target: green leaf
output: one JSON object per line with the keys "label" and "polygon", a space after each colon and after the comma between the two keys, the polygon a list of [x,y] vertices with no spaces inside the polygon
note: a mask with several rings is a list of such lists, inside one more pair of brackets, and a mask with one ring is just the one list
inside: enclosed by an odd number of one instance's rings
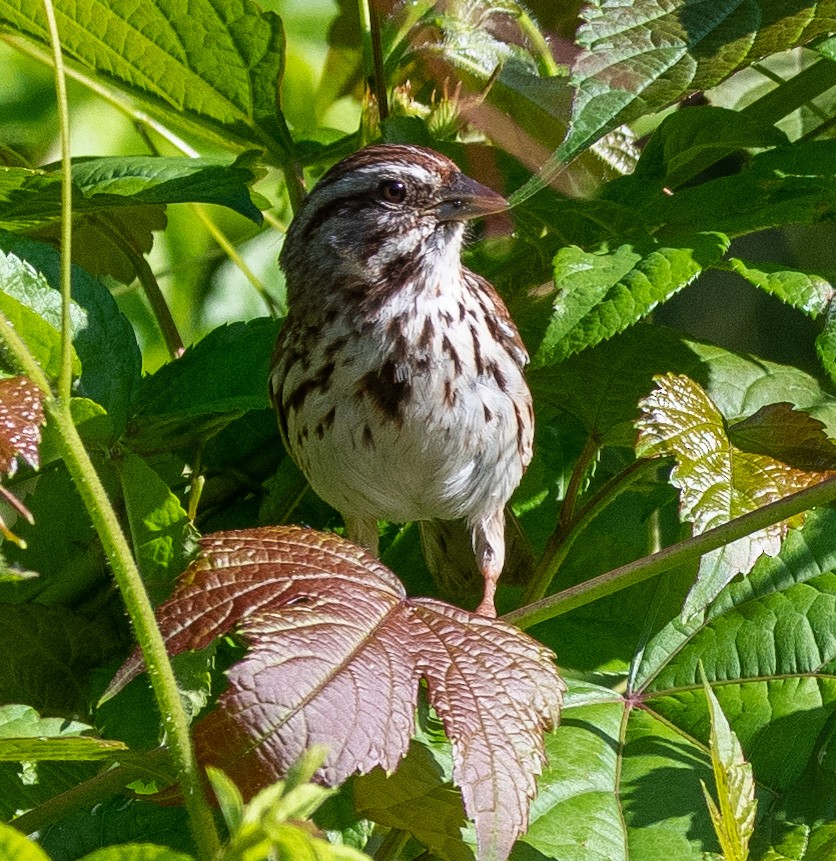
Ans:
{"label": "green leaf", "polygon": [[532,803],[529,828],[512,854],[511,861],[521,861],[534,857],[560,859],[627,861],[627,852],[619,793],[620,747],[611,743],[620,736],[622,724],[626,717],[625,708],[611,693],[591,685],[571,681],[564,706],[567,710],[560,729],[545,738],[550,767],[539,781],[538,793]]}
{"label": "green leaf", "polygon": [[[57,379],[61,366],[61,337],[59,329],[44,317],[54,318],[54,306],[53,295],[60,303],[60,296],[51,289],[42,273],[35,270],[28,262],[13,254],[6,254],[0,247],[0,310],[23,339],[33,357],[50,378]],[[77,354],[73,350],[73,374],[79,375],[81,367]],[[33,304],[41,307],[44,315],[33,309]],[[76,305],[76,325],[79,321],[78,309]]]}
{"label": "green leaf", "polygon": [[824,326],[816,341],[816,351],[823,366],[831,381],[836,383],[836,301],[830,301],[827,311]]}
{"label": "green leaf", "polygon": [[[824,480],[828,472],[797,468],[763,451],[763,438],[779,433],[783,436],[771,445],[770,451],[785,456],[789,450],[794,459],[816,459],[828,444],[819,422],[811,432],[812,419],[792,418],[792,410],[763,410],[743,424],[743,437],[755,438],[756,444],[745,450],[732,444],[722,415],[699,385],[685,376],[670,374],[658,379],[656,389],[640,403],[642,414],[636,425],[639,432],[636,450],[639,457],[674,456],[677,462],[671,474],[671,481],[680,491],[680,507],[682,518],[692,522],[694,533],[698,534]],[[700,612],[735,575],[748,573],[762,553],[775,557],[787,530],[787,523],[781,523],[759,531],[702,556],[697,582],[686,600],[682,615],[687,619]],[[829,459],[833,465],[835,447]]]}
{"label": "green leaf", "polygon": [[209,438],[246,411],[269,407],[266,384],[273,347],[280,323],[268,318],[260,318],[246,323],[241,322],[219,327],[177,359],[164,366],[154,374],[144,377],[128,432],[133,447],[139,451],[155,451],[192,444]]}
{"label": "green leaf", "polygon": [[652,178],[662,182],[666,188],[673,189],[692,179],[699,173],[737,150],[787,145],[789,142],[786,135],[769,122],[742,112],[709,105],[682,109],[665,118],[653,134],[643,151],[635,172],[644,179]]}
{"label": "green leaf", "polygon": [[[72,297],[71,314],[74,344],[81,362],[80,394],[87,395],[105,407],[117,432],[121,433],[140,377],[141,357],[132,325],[118,308],[108,289],[97,279],[75,264],[72,269]],[[58,339],[55,351],[60,350],[60,255],[52,246],[0,231],[0,257],[3,252],[25,262],[22,271],[37,273],[35,280],[27,279],[23,283],[11,282],[15,297],[29,306],[54,328]]]}
{"label": "green leaf", "polygon": [[[511,856],[518,861],[541,859],[588,861],[633,858],[643,861],[703,861],[703,853],[720,851],[698,782],[711,783],[709,708],[700,676],[701,664],[728,721],[750,763],[764,802],[751,845],[785,847],[785,854],[753,853],[754,858],[829,860],[834,830],[823,826],[814,802],[833,805],[833,791],[809,790],[811,774],[822,774],[822,741],[832,729],[836,708],[836,638],[831,627],[836,605],[836,509],[826,509],[811,515],[801,530],[791,532],[777,558],[762,557],[746,580],[729,584],[701,620],[685,624],[675,618],[637,645],[624,692],[570,680],[560,727],[546,739],[550,765],[540,779],[529,830]],[[639,622],[651,623],[661,608],[654,600],[633,606]],[[789,835],[810,840],[793,840],[799,854],[790,851]]]}
{"label": "green leaf", "polygon": [[17,861],[51,861],[40,847],[31,841],[12,826],[0,823],[0,856]]}
{"label": "green leaf", "polygon": [[67,761],[91,761],[107,759],[126,747],[122,742],[92,738],[54,739],[30,739],[11,739],[0,741],[0,761],[46,761],[50,760]]}
{"label": "green leaf", "polygon": [[834,287],[829,281],[817,274],[788,269],[780,264],[765,262],[751,263],[738,258],[730,258],[728,261],[733,270],[755,286],[775,296],[812,317],[817,317],[825,312],[834,295]]}
{"label": "green leaf", "polygon": [[640,175],[622,178],[609,183],[603,192],[606,197],[634,207],[636,217],[651,233],[663,227],[665,236],[690,236],[694,231],[716,230],[733,237],[792,223],[812,224],[829,218],[836,200],[836,140],[798,142],[757,154],[738,173],[713,179],[692,187],[684,187],[672,194],[665,193],[663,181],[654,182]]}
{"label": "green leaf", "polygon": [[0,703],[29,703],[43,713],[60,714],[86,713],[89,702],[88,682],[91,669],[121,652],[121,643],[108,618],[103,615],[91,620],[65,607],[50,607],[39,603],[24,604],[0,604]]}
{"label": "green leaf", "polygon": [[[89,809],[78,810],[57,818],[40,834],[40,843],[53,859],[77,859],[100,848],[111,847],[121,861],[120,853],[126,844],[149,842],[164,844],[174,851],[193,853],[194,849],[186,814],[182,806],[163,806],[154,802],[126,798],[120,795],[108,799]],[[183,861],[183,856],[175,857],[175,861]]]}
{"label": "green leaf", "polygon": [[229,831],[233,833],[239,829],[243,821],[244,807],[243,797],[234,782],[221,770],[210,765],[206,767],[206,773]]}
{"label": "green leaf", "polygon": [[0,707],[0,760],[13,762],[55,760],[67,761],[78,760],[83,761],[104,759],[127,747],[121,742],[79,736],[93,730],[90,726],[61,718],[42,718],[35,709],[26,705],[7,705]]}
{"label": "green leaf", "polygon": [[120,845],[99,849],[83,857],[80,861],[193,861],[193,856],[184,854],[167,847],[150,844],[120,844]]}
{"label": "green leaf", "polygon": [[460,793],[452,787],[452,760],[442,764],[427,745],[413,741],[406,756],[393,774],[387,775],[379,768],[354,780],[354,802],[358,814],[386,827],[406,830],[431,852],[446,861],[473,861],[473,849],[462,842],[462,831],[467,824]]}
{"label": "green leaf", "polygon": [[[188,158],[141,156],[120,156],[76,160],[73,165],[73,216],[105,213],[114,208],[189,202],[211,203],[226,206],[256,222],[261,223],[261,214],[250,198],[248,185],[256,179],[251,156],[243,156],[231,161],[227,158]],[[60,172],[7,167],[0,167],[0,228],[12,231],[26,230],[61,219],[61,179]]]}
{"label": "green leaf", "polygon": [[116,463],[121,482],[136,560],[153,603],[157,604],[168,597],[174,581],[185,569],[197,550],[197,533],[177,498],[154,470],[135,454],[126,452]]}
{"label": "green leaf", "polygon": [[557,153],[564,162],[608,131],[637,117],[662,109],[691,93],[711,87],[759,58],[806,43],[833,30],[829,3],[795,4],[788,10],[785,0],[757,0],[743,5],[735,0],[714,0],[709,11],[686,0],[636,0],[628,5],[614,0],[588,0],[581,9],[584,22],[575,37],[583,52],[572,68],[577,91],[573,106],[571,131]]}
{"label": "green leaf", "polygon": [[85,732],[91,731],[92,727],[76,721],[69,721],[62,718],[42,718],[35,709],[27,705],[12,704],[0,706],[0,738],[4,741],[11,739],[68,736],[77,736]]}
{"label": "green leaf", "polygon": [[718,802],[713,799],[704,783],[702,787],[716,833],[722,849],[724,861],[747,861],[749,842],[754,828],[757,805],[751,765],[745,761],[739,741],[730,726],[710,686],[703,676],[704,688],[709,708],[711,730],[710,735],[710,751]]}
{"label": "green leaf", "polygon": [[705,268],[720,259],[728,247],[728,240],[718,233],[699,234],[689,247],[657,247],[645,252],[626,244],[611,252],[588,253],[577,247],[563,248],[554,259],[555,292],[551,316],[544,334],[532,358],[532,368],[558,362],[623,330],[647,314],[658,304],[688,284]]}
{"label": "green leaf", "polygon": [[[276,13],[263,11],[251,0],[197,0],[186,7],[178,0],[166,0],[133,8],[115,0],[58,0],[55,11],[61,23],[62,48],[67,58],[142,101],[168,121],[191,124],[204,134],[210,133],[226,142],[233,140],[242,145],[269,149],[285,160],[293,147],[278,106],[278,94],[284,59],[284,30]],[[43,8],[37,0],[0,0],[0,25],[48,46],[49,38]]]}

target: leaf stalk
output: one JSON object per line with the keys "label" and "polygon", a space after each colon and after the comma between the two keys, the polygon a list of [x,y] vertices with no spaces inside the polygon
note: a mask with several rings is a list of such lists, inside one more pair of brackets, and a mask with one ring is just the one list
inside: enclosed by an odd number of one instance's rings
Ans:
{"label": "leaf stalk", "polygon": [[783,498],[698,535],[677,543],[651,555],[619,567],[582,583],[503,615],[502,619],[523,629],[558,616],[658,575],[673,568],[698,559],[706,553],[753,533],[816,507],[836,501],[836,478],[830,478],[812,487]]}

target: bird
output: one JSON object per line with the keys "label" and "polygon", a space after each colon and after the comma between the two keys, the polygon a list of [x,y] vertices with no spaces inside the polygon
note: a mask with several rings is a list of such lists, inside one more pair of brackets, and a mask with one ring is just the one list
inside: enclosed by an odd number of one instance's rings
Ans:
{"label": "bird", "polygon": [[279,259],[286,281],[288,313],[277,340],[270,368],[269,388],[285,447],[316,493],[343,515],[348,539],[378,555],[378,521],[465,524],[484,584],[477,613],[495,617],[495,590],[505,559],[505,507],[532,458],[534,419],[531,395],[523,372],[529,356],[506,306],[489,281],[463,266],[461,255],[467,222],[508,208],[503,196],[465,175],[451,159],[428,148],[401,144],[374,144],[356,151],[329,169],[302,202],[287,231]]}

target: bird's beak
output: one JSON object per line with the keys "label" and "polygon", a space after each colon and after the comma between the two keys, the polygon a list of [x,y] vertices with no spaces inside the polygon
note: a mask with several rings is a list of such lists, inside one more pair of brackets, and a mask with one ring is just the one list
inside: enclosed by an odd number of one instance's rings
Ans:
{"label": "bird's beak", "polygon": [[442,192],[442,201],[435,207],[438,221],[465,221],[481,216],[499,212],[508,209],[508,203],[504,197],[463,174],[457,173]]}

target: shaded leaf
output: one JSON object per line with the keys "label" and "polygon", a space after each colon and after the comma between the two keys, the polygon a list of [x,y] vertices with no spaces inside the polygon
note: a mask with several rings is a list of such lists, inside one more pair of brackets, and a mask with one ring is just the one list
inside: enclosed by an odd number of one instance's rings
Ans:
{"label": "shaded leaf", "polygon": [[666,193],[662,179],[651,180],[645,175],[629,176],[608,183],[603,192],[605,198],[633,207],[635,217],[651,234],[662,228],[665,236],[690,236],[699,231],[715,230],[732,237],[793,223],[813,224],[830,218],[836,198],[836,140],[798,142],[756,154],[736,173],[678,189],[674,194]]}
{"label": "shaded leaf", "polygon": [[[112,846],[114,852],[119,853],[124,850],[126,844],[164,844],[169,852],[178,851],[194,855],[195,851],[185,811],[182,806],[166,806],[143,800],[114,796],[88,809],[77,810],[55,819],[40,835],[39,842],[53,859],[78,859],[100,848]],[[184,856],[176,856],[165,861],[184,861]]]}
{"label": "shaded leaf", "polygon": [[654,132],[643,152],[635,173],[646,181],[651,179],[661,182],[667,189],[673,189],[691,180],[699,173],[730,154],[742,149],[763,148],[788,145],[789,139],[769,121],[746,113],[709,105],[679,109],[665,118]]}
{"label": "shaded leaf", "polygon": [[748,857],[748,845],[754,829],[757,805],[751,765],[745,761],[739,741],[730,726],[708,682],[704,678],[704,687],[709,709],[711,729],[710,738],[710,750],[716,790],[718,798],[716,804],[704,782],[702,786],[713,824],[720,843],[725,861],[745,861]]}
{"label": "shaded leaf", "polygon": [[380,767],[355,779],[353,785],[354,805],[358,814],[381,825],[407,831],[423,846],[446,861],[473,861],[473,846],[463,842],[462,835],[467,823],[461,796],[452,786],[452,756],[447,742],[445,755],[439,755],[440,744],[431,745],[424,737],[412,742],[406,755],[393,774],[387,774]]}
{"label": "shaded leaf", "polygon": [[154,470],[135,454],[126,451],[117,463],[136,559],[145,583],[153,602],[158,603],[170,594],[171,587],[177,575],[182,572],[197,550],[197,533],[178,499]]}
{"label": "shaded leaf", "polygon": [[655,247],[648,251],[624,245],[611,252],[590,253],[573,246],[562,249],[554,259],[554,276],[555,288],[550,319],[544,335],[532,358],[532,369],[554,363],[610,337],[644,317],[657,305],[691,282],[704,268],[718,261],[728,248],[728,240],[720,234],[706,233],[695,237],[691,247]]}
{"label": "shaded leaf", "polygon": [[104,614],[92,620],[65,607],[52,607],[37,603],[0,604],[0,703],[27,703],[46,714],[64,714],[85,713],[89,703],[89,675],[92,669],[117,654],[121,646],[112,622]]}
{"label": "shaded leaf", "polygon": [[824,423],[787,403],[778,403],[765,406],[749,417],[729,425],[727,429],[729,438],[736,448],[750,453],[767,455],[797,469],[805,471],[823,471],[836,469],[836,444],[826,435]]}
{"label": "shaded leaf", "polygon": [[36,470],[39,465],[40,426],[45,422],[43,406],[44,392],[27,377],[19,376],[0,380],[0,472],[12,475],[16,472],[19,458]]}
{"label": "shaded leaf", "polygon": [[248,410],[270,408],[265,381],[268,376],[270,359],[280,323],[270,318],[259,318],[248,322],[238,322],[216,328],[179,358],[163,366],[155,373],[143,378],[134,413],[129,423],[128,432],[133,448],[141,452],[165,450],[207,439]]}
{"label": "shaded leaf", "polygon": [[828,306],[823,329],[816,339],[816,352],[823,366],[831,381],[836,383],[836,301],[831,300]]}
{"label": "shaded leaf", "polygon": [[[174,598],[159,609],[158,619],[171,652],[199,648],[235,627],[251,647],[246,657],[228,672],[230,686],[215,710],[198,727],[196,739],[204,761],[220,764],[247,793],[276,779],[310,744],[327,744],[331,751],[319,775],[328,783],[339,783],[355,771],[366,772],[378,765],[392,771],[403,756],[415,727],[414,712],[419,679],[427,679],[429,701],[436,709],[454,746],[454,780],[462,789],[466,811],[475,820],[481,857],[503,859],[525,826],[529,801],[542,760],[541,730],[557,720],[563,685],[551,661],[551,653],[512,627],[429,599],[407,599],[398,578],[361,550],[336,537],[293,527],[216,534],[203,540],[204,555],[188,571]],[[118,674],[110,689],[118,689],[139,671],[142,661],[136,653]]]}
{"label": "shaded leaf", "polygon": [[674,103],[685,96],[719,83],[733,72],[769,54],[791,48],[832,32],[833,22],[829,4],[779,0],[756,0],[743,4],[734,0],[716,0],[708,6],[688,0],[637,0],[628,4],[618,0],[590,0],[581,8],[584,21],[575,38],[583,50],[573,66],[573,78],[577,86],[570,132],[558,153],[564,161],[613,128]]}
{"label": "shaded leaf", "polygon": [[[278,95],[284,57],[284,32],[280,19],[272,12],[266,12],[248,0],[197,0],[186,9],[176,0],[166,0],[133,8],[115,0],[60,0],[54,5],[61,23],[62,47],[66,57],[148,104],[151,109],[180,125],[186,122],[225,141],[236,140],[250,146],[273,148],[284,154],[291,149],[290,139],[278,108]],[[0,0],[0,24],[48,46],[49,40],[43,7],[35,0]]]}
{"label": "shaded leaf", "polygon": [[[698,534],[825,479],[832,472],[798,468],[771,455],[736,447],[730,439],[722,414],[699,385],[683,375],[669,374],[658,379],[656,389],[640,403],[642,414],[637,423],[639,434],[636,449],[639,456],[673,455],[677,462],[671,474],[671,481],[680,491],[680,509],[683,519],[692,521],[694,533]],[[683,608],[684,616],[692,616],[704,608],[735,575],[748,573],[761,554],[776,555],[789,526],[784,522],[746,536],[702,557],[699,577]],[[828,442],[815,420],[792,417],[792,409],[772,406],[747,420],[743,426],[743,438],[761,440],[779,428],[782,436],[769,447],[777,455],[791,454],[794,459],[821,458],[821,450]]]}

